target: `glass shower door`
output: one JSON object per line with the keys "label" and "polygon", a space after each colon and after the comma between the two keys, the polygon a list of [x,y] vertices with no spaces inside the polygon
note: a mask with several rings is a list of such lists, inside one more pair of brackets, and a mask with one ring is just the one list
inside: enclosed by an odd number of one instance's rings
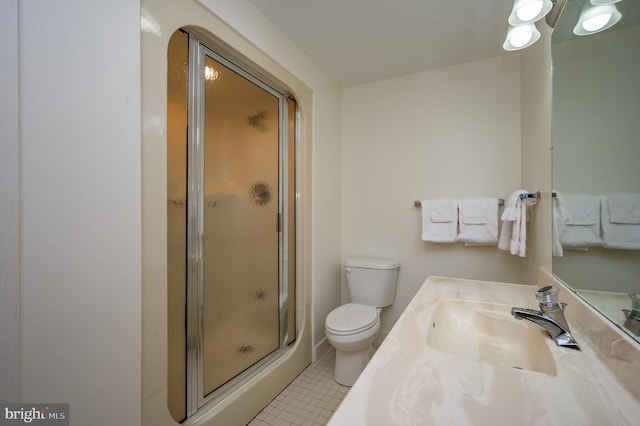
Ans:
{"label": "glass shower door", "polygon": [[296,180],[297,103],[281,89],[275,88],[203,44],[191,27],[174,32],[168,50],[167,148],[167,213],[168,407],[175,421],[182,421],[196,414],[203,406],[216,404],[288,350],[296,339]]}
{"label": "glass shower door", "polygon": [[202,314],[202,395],[206,396],[280,347],[279,302],[279,123],[281,99],[264,88],[207,54],[204,62],[203,163],[202,290],[203,309]]}

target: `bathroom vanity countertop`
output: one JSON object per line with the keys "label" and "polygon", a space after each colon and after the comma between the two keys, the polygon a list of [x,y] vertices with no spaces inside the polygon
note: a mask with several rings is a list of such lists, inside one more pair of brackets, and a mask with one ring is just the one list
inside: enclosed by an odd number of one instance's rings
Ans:
{"label": "bathroom vanity countertop", "polygon": [[[587,337],[568,317],[569,327],[583,351],[557,347],[551,338],[542,339],[555,361],[555,371],[550,374],[515,369],[444,353],[429,346],[426,337],[432,324],[433,314],[440,301],[449,300],[481,302],[538,309],[534,286],[437,277],[429,277],[409,304],[332,418],[328,425],[493,425],[497,424],[592,425],[634,425],[640,418],[640,402],[636,391],[626,389],[591,347],[592,336]],[[626,372],[640,381],[636,363],[637,356],[633,355]],[[566,310],[576,309],[577,300],[572,300]],[[619,357],[626,363],[626,353]],[[615,341],[610,350],[615,352]]]}

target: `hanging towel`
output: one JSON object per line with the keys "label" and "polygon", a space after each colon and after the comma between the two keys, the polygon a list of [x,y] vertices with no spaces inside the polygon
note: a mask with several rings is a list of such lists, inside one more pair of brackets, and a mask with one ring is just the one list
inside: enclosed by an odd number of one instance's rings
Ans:
{"label": "hanging towel", "polygon": [[452,243],[457,241],[458,209],[458,202],[454,199],[435,199],[431,200],[424,200],[421,202],[422,206],[422,239],[426,241],[444,243]]}
{"label": "hanging towel", "polygon": [[508,198],[505,204],[505,208],[502,214],[501,219],[503,223],[498,244],[498,248],[502,250],[508,251],[512,254],[522,257],[526,257],[526,209],[527,203],[519,197],[520,195],[529,193],[521,189],[513,192]]}
{"label": "hanging towel", "polygon": [[498,198],[466,198],[459,201],[459,228],[458,241],[462,241],[467,245],[485,245],[498,243]]}
{"label": "hanging towel", "polygon": [[563,200],[568,216],[564,221],[560,220],[556,223],[558,237],[563,247],[568,248],[583,248],[601,246],[603,243],[600,232],[600,196],[584,195],[564,195]]}
{"label": "hanging towel", "polygon": [[[619,249],[640,250],[640,223],[636,223],[634,220],[635,215],[638,214],[637,207],[635,203],[636,196],[640,196],[640,194],[625,194],[629,197],[621,197],[622,193],[608,196],[601,196],[601,208],[603,239],[603,247],[613,249]],[[627,198],[631,206],[623,206],[621,198]],[[613,222],[611,215],[615,215],[617,221],[627,220],[627,222]],[[613,214],[610,202],[615,205]]]}
{"label": "hanging towel", "polygon": [[558,228],[558,222],[565,222],[570,219],[570,215],[565,205],[563,196],[557,191],[553,190],[556,195],[552,200],[552,256],[559,257],[563,257],[563,248],[560,239]]}

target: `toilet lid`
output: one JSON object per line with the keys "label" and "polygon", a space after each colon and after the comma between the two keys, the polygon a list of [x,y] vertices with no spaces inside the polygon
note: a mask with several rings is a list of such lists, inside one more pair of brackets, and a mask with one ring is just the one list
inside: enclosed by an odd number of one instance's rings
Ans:
{"label": "toilet lid", "polygon": [[354,334],[368,329],[375,325],[377,318],[377,312],[376,307],[372,306],[352,303],[348,303],[333,310],[327,317],[325,322],[327,329],[336,334]]}

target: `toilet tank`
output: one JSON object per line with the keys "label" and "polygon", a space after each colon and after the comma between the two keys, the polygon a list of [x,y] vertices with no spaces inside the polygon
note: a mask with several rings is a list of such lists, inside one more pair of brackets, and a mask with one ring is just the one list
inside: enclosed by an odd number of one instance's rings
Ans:
{"label": "toilet tank", "polygon": [[400,264],[397,260],[383,259],[359,258],[350,258],[345,260],[344,268],[346,276],[347,286],[351,302],[379,307],[383,307],[391,305],[394,300],[397,281],[397,275]]}

